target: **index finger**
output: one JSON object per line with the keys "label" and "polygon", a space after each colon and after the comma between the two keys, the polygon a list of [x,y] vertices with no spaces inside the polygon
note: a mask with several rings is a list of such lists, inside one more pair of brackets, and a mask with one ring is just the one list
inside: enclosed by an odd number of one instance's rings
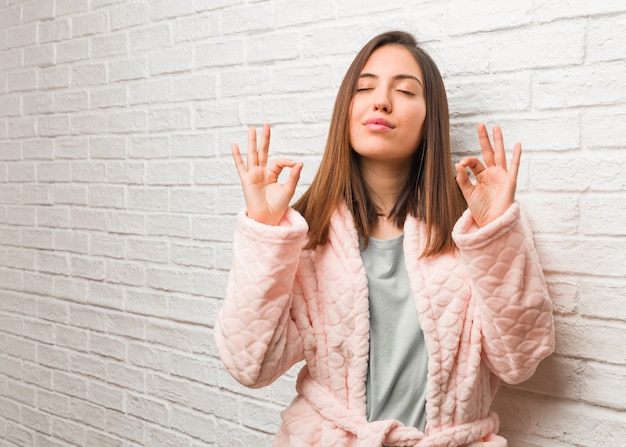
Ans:
{"label": "index finger", "polygon": [[494,153],[486,126],[484,123],[479,123],[478,128],[478,137],[481,148],[481,150],[486,166],[491,166],[495,165]]}
{"label": "index finger", "polygon": [[496,165],[501,167],[505,170],[507,170],[506,158],[506,154],[503,139],[503,135],[500,126],[494,126],[493,131],[494,143],[495,147],[494,151],[495,163]]}

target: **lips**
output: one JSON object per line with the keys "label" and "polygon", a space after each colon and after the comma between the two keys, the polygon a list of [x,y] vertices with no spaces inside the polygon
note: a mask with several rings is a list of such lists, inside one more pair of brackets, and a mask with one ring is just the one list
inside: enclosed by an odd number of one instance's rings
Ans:
{"label": "lips", "polygon": [[393,126],[390,122],[383,118],[370,118],[365,121],[364,125],[368,128],[372,129],[373,130],[379,130],[392,129],[396,126]]}

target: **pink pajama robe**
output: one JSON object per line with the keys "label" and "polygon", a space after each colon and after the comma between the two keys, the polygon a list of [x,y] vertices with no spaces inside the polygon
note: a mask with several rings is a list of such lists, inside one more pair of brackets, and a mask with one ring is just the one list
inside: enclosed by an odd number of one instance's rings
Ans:
{"label": "pink pajama robe", "polygon": [[261,387],[270,384],[301,359],[306,362],[297,379],[297,397],[281,415],[283,422],[273,446],[371,447],[390,446],[435,447],[471,446],[476,447],[506,447],[506,440],[496,434],[500,423],[490,407],[501,380],[513,384],[530,378],[541,360],[551,354],[555,346],[552,306],[530,232],[516,203],[495,221],[479,230],[468,211],[459,219],[452,233],[459,252],[419,259],[425,243],[424,225],[410,215],[405,222],[404,249],[407,269],[428,352],[427,423],[424,433],[393,420],[370,422],[366,420],[365,382],[368,366],[369,313],[367,280],[360,254],[358,235],[347,207],[339,206],[331,220],[328,243],[312,251],[304,249],[308,227],[301,215],[290,208],[278,227],[265,226],[246,217],[244,211],[238,216],[232,265],[226,296],[215,329],[216,342],[223,363],[236,380],[249,387]]}

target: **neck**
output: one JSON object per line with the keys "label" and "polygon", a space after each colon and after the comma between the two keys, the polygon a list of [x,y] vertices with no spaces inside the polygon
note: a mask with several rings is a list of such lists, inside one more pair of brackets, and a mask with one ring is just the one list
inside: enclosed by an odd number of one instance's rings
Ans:
{"label": "neck", "polygon": [[386,218],[395,204],[398,196],[408,177],[410,170],[410,164],[405,161],[398,163],[382,163],[367,159],[361,159],[361,170],[364,181],[371,199],[380,211],[384,218]]}

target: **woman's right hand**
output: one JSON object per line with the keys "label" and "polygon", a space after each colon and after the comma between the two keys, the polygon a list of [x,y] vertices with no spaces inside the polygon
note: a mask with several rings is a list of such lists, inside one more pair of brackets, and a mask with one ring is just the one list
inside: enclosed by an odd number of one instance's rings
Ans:
{"label": "woman's right hand", "polygon": [[[288,159],[277,159],[268,169],[267,165],[270,135],[270,126],[265,124],[262,131],[260,144],[257,148],[257,137],[255,128],[249,128],[248,137],[247,166],[244,162],[237,144],[232,144],[232,154],[242,186],[246,203],[248,217],[266,225],[278,225],[287,209],[295,191],[303,165],[302,161],[298,163]],[[289,176],[284,184],[280,184],[277,179],[284,168],[291,168]]]}

